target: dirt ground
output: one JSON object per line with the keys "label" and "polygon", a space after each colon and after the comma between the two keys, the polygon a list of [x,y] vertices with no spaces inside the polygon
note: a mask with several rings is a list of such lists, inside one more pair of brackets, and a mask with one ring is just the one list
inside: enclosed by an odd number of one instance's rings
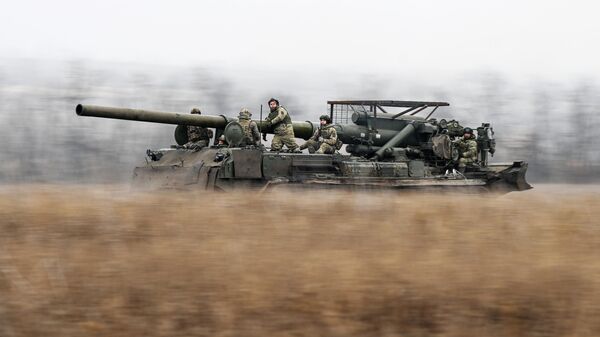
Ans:
{"label": "dirt ground", "polygon": [[119,186],[26,186],[0,186],[0,336],[580,336],[600,336],[600,189],[596,186],[538,185],[534,190],[500,196],[483,196],[444,194],[329,192],[213,194],[174,192],[158,194],[131,192]]}

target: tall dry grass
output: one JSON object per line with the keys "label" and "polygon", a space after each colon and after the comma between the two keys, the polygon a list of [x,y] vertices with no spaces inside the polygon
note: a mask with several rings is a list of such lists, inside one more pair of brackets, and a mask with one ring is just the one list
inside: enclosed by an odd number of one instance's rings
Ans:
{"label": "tall dry grass", "polygon": [[232,195],[191,193],[141,194],[103,188],[32,186],[0,189],[0,336],[446,336],[600,336],[600,196],[596,194],[513,194],[503,197],[485,197],[444,194],[378,194],[319,192]]}

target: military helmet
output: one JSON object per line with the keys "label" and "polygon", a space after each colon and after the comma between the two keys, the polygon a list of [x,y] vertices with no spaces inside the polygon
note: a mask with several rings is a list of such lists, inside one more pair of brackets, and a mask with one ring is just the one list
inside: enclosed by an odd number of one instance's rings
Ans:
{"label": "military helmet", "polygon": [[469,134],[473,135],[473,130],[471,128],[467,127],[465,127],[463,133],[466,134],[468,133]]}
{"label": "military helmet", "polygon": [[242,108],[239,113],[239,118],[248,119],[252,116],[252,114],[249,109],[245,108]]}
{"label": "military helmet", "polygon": [[329,115],[321,115],[319,118],[319,120],[324,120],[328,123],[331,123],[331,119]]}
{"label": "military helmet", "polygon": [[190,113],[193,114],[201,114],[201,110],[197,108],[193,108]]}
{"label": "military helmet", "polygon": [[275,103],[279,106],[280,105],[279,101],[275,98],[270,98],[268,102],[269,105],[272,101],[277,102]]}

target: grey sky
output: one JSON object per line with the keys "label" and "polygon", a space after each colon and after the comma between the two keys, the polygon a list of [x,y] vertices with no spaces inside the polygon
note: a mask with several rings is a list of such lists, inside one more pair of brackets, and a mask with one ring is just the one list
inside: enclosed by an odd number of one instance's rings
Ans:
{"label": "grey sky", "polygon": [[456,73],[464,71],[490,69],[513,75],[528,75],[560,78],[583,75],[595,77],[600,69],[600,25],[597,19],[600,7],[599,1],[477,1],[465,0],[443,1],[270,1],[115,1],[80,1],[66,0],[44,1],[21,0],[4,2],[0,8],[0,57],[75,58],[171,65],[213,65],[232,68],[318,69],[383,71]]}

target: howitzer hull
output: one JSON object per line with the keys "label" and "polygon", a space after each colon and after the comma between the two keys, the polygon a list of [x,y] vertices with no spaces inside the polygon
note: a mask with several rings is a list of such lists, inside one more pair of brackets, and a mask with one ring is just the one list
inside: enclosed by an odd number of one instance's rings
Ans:
{"label": "howitzer hull", "polygon": [[[253,189],[264,190],[283,187],[296,188],[325,188],[371,190],[378,189],[440,189],[471,192],[496,192],[503,193],[526,190],[532,187],[525,182],[526,163],[499,164],[484,170],[472,170],[462,174],[442,174],[419,160],[412,160],[404,162],[378,162],[363,160],[347,155],[305,154],[263,152],[253,148],[239,148],[229,149],[213,147],[198,151],[178,150],[166,150],[160,160],[150,162],[143,166],[137,167],[134,172],[134,186],[144,189],[197,189],[213,191],[233,191],[241,189]],[[218,154],[225,151],[231,154],[222,161],[214,161]]]}

